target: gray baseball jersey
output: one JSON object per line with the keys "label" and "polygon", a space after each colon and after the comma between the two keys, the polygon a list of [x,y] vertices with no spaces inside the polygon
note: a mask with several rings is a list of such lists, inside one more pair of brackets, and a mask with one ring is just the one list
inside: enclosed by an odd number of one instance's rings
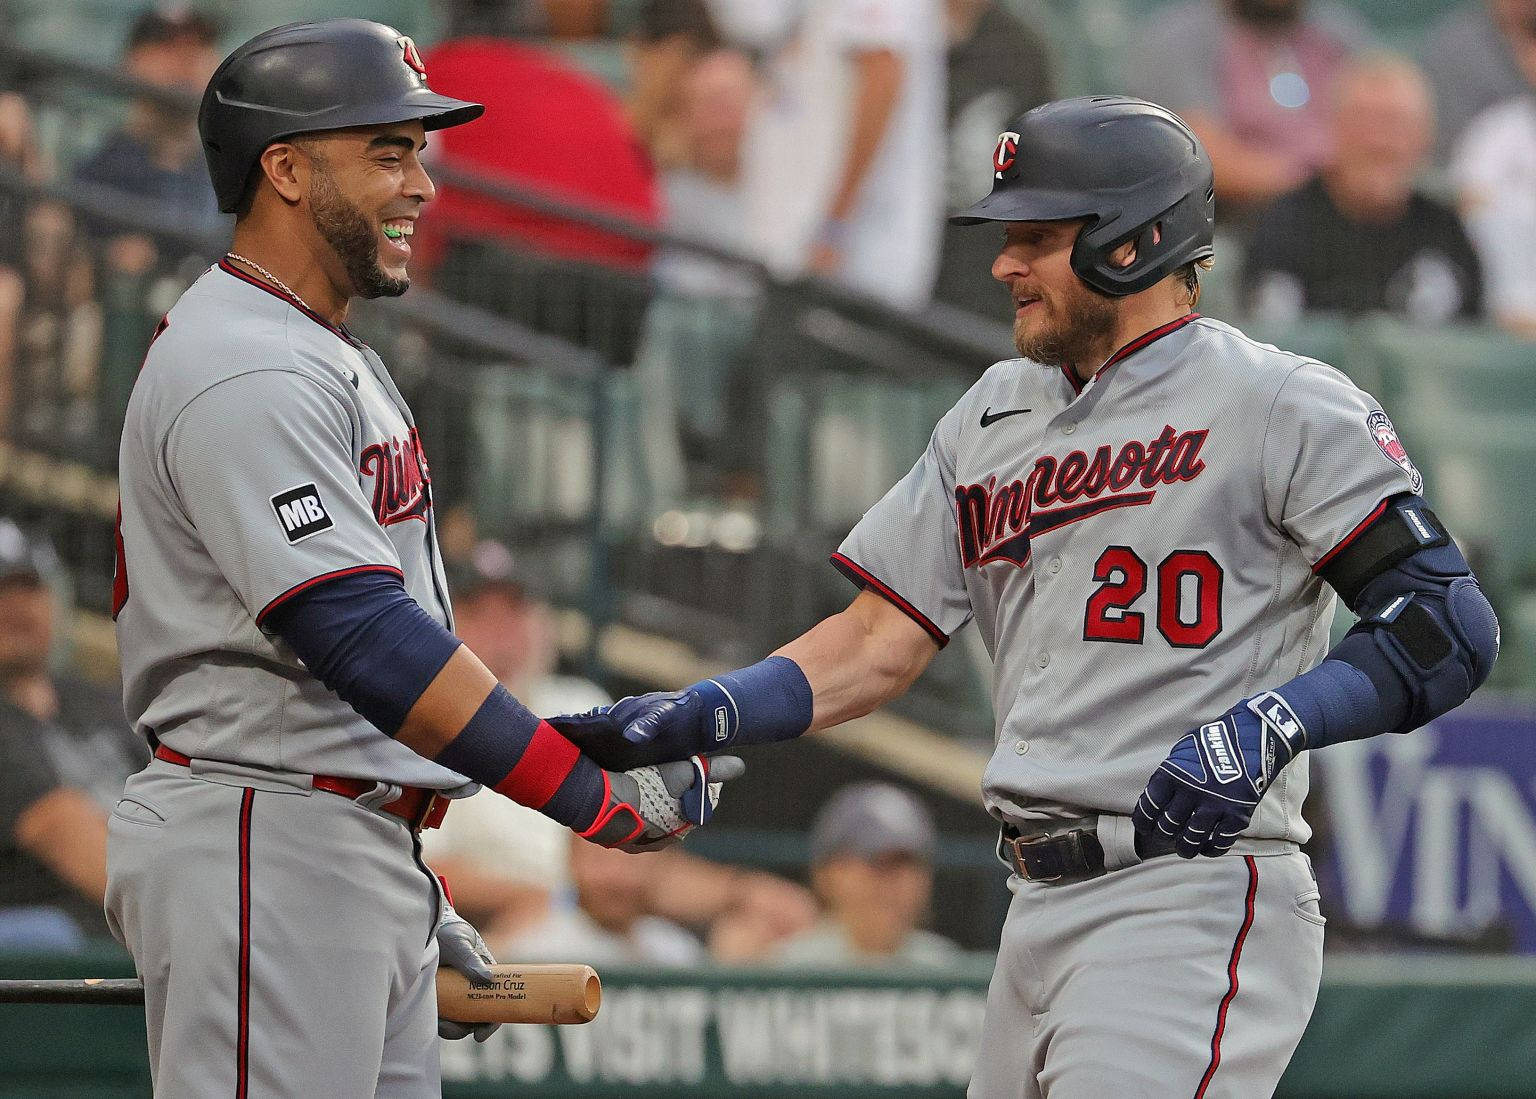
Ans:
{"label": "gray baseball jersey", "polygon": [[376,729],[308,672],[283,642],[262,629],[265,617],[286,599],[323,580],[366,570],[400,575],[408,594],[442,624],[451,628],[451,612],[435,536],[429,472],[410,412],[381,361],[369,347],[224,262],[205,273],[171,309],[152,344],[127,409],[120,454],[121,509],[115,612],[128,719],[186,757],[302,775],[326,774],[463,792],[472,789],[465,778],[425,759]]}
{"label": "gray baseball jersey", "polygon": [[[987,808],[1014,821],[1128,812],[1179,736],[1247,696],[1280,685],[1317,664],[1326,648],[1336,598],[1315,570],[1394,494],[1421,490],[1421,481],[1379,405],[1334,368],[1252,341],[1230,326],[1192,314],[1131,342],[1083,386],[1065,371],[1018,359],[998,363],[941,419],[922,458],[852,530],[833,561],[857,583],[880,590],[941,642],[974,617],[995,664],[996,748],[983,779]],[[1311,834],[1299,811],[1308,786],[1305,754],[1270,789],[1246,834],[1251,839],[1302,842]]]}

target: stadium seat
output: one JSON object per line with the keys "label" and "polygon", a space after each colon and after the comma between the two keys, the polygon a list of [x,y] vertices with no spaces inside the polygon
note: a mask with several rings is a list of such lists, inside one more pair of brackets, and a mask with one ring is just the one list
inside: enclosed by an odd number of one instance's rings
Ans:
{"label": "stadium seat", "polygon": [[1405,419],[1450,409],[1463,414],[1521,417],[1536,421],[1536,345],[1511,338],[1491,329],[1410,325],[1384,317],[1369,322],[1363,334],[1370,351],[1378,360],[1389,392],[1382,396],[1402,408]]}
{"label": "stadium seat", "polygon": [[1362,388],[1376,396],[1391,408],[1389,397],[1382,393],[1384,383],[1380,355],[1362,345],[1357,323],[1345,316],[1332,314],[1307,314],[1294,321],[1279,323],[1256,321],[1238,321],[1238,326],[1252,338],[1320,361],[1341,370]]}
{"label": "stadium seat", "polygon": [[1375,358],[1384,377],[1381,394],[1411,456],[1425,474],[1427,495],[1487,572],[1490,585],[1497,590],[1536,581],[1536,509],[1525,506],[1536,455],[1536,348],[1490,330],[1418,327],[1383,318],[1368,323],[1361,343],[1363,356]]}

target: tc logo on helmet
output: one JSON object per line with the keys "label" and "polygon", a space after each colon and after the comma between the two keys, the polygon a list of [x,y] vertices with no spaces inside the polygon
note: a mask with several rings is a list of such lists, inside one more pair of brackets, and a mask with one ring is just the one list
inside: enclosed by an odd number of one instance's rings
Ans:
{"label": "tc logo on helmet", "polygon": [[996,178],[1001,178],[1003,173],[1014,164],[1017,154],[1019,134],[1011,131],[1002,133],[999,137],[994,153],[993,163]]}
{"label": "tc logo on helmet", "polygon": [[403,60],[408,67],[424,78],[426,77],[426,69],[413,40],[408,36],[401,36],[398,40],[403,52]]}

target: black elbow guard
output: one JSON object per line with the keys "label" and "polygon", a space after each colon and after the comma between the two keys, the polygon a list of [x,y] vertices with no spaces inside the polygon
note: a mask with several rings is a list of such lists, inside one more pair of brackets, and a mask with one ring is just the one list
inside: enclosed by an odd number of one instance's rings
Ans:
{"label": "black elbow guard", "polygon": [[1499,634],[1496,616],[1457,546],[1447,538],[1443,544],[1419,549],[1371,579],[1359,593],[1360,622],[1330,655],[1361,667],[1377,686],[1384,700],[1400,701],[1405,716],[1392,731],[1407,732],[1460,705],[1487,679],[1498,653]]}

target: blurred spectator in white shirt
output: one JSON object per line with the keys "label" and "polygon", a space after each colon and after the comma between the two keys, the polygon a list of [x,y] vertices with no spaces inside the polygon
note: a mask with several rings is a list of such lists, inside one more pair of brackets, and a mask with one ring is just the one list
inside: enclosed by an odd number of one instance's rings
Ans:
{"label": "blurred spectator in white shirt", "polygon": [[569,850],[569,866],[574,895],[570,902],[554,904],[543,920],[510,937],[485,936],[493,951],[500,957],[522,961],[584,963],[593,965],[680,966],[696,964],[706,958],[701,942],[676,923],[648,912],[651,868],[659,854],[636,855],[572,839]]}
{"label": "blurred spectator in white shirt", "polygon": [[[423,853],[434,869],[448,880],[456,907],[488,937],[511,935],[544,917],[553,895],[567,882],[568,830],[542,814],[491,791],[482,791],[452,805],[440,829],[422,832]],[[475,545],[466,562],[449,572],[456,635],[519,700],[538,714],[576,713],[612,701],[601,688],[585,679],[554,674],[558,647],[549,608],[531,598],[515,578],[512,554],[500,543],[485,540]]]}
{"label": "blurred spectator in white shirt", "polygon": [[665,170],[688,162],[687,136],[682,132],[680,115],[684,82],[699,59],[722,44],[705,0],[644,0],[627,46],[629,82],[625,100],[635,136],[646,146],[659,169]]}
{"label": "blurred spectator in white shirt", "polygon": [[[751,447],[740,429],[750,347],[755,332],[761,282],[750,270],[678,246],[659,248],[652,269],[657,291],[647,310],[636,356],[639,438],[645,495],[655,515],[699,494],[714,494],[746,476]],[[742,140],[755,87],[752,64],[740,51],[720,48],[695,60],[681,78],[673,127],[678,161],[661,176],[666,206],[663,225],[671,235],[744,255],[743,226],[747,218],[740,183]]]}
{"label": "blurred spectator in white shirt", "polygon": [[1482,261],[1487,288],[1488,312],[1501,327],[1524,338],[1536,339],[1536,269],[1530,258],[1536,247],[1536,39],[1535,35],[1516,54],[1528,84],[1523,93],[1485,110],[1469,124],[1450,165],[1459,193],[1463,217]]}
{"label": "blurred spectator in white shirt", "polygon": [[1334,81],[1349,55],[1369,42],[1369,32],[1359,17],[1339,5],[1298,0],[1192,0],[1153,11],[1130,36],[1123,64],[1126,84],[1132,93],[1175,111],[1198,133],[1210,153],[1224,221],[1252,215],[1256,206],[1294,189],[1327,161],[1332,148],[1329,109]]}
{"label": "blurred spectator in white shirt", "polygon": [[742,162],[749,248],[783,275],[818,274],[853,290],[904,308],[919,308],[930,299],[937,262],[943,206],[945,39],[942,0],[716,0],[715,15],[726,37],[763,53],[763,93],[750,122]]}
{"label": "blurred spectator in white shirt", "polygon": [[1435,89],[1439,122],[1436,162],[1446,163],[1471,120],[1487,108],[1521,93],[1527,84],[1516,54],[1536,42],[1536,0],[1470,0],[1446,16],[1429,31],[1423,53],[1424,67]]}
{"label": "blurred spectator in white shirt", "polygon": [[[451,805],[441,828],[422,832],[423,852],[430,866],[448,880],[456,908],[479,927],[488,942],[521,942],[524,935],[575,910],[571,892],[574,865],[589,871],[589,890],[611,881],[622,897],[593,899],[594,913],[570,924],[586,931],[621,923],[616,913],[638,903],[628,896],[631,879],[623,868],[583,860],[571,846],[601,852],[540,813],[484,789]],[[531,597],[517,581],[513,555],[499,541],[479,541],[458,521],[446,521],[443,545],[454,561],[449,573],[456,634],[517,698],[537,714],[577,713],[612,701],[604,691],[587,679],[556,674],[556,631],[551,609]],[[702,952],[697,940],[656,931],[674,921],[684,921],[709,938],[720,960],[743,962],[761,958],[786,936],[803,929],[815,915],[808,891],[774,875],[723,865],[673,850],[640,857],[641,913],[661,920],[636,924],[637,943],[691,943],[691,954]],[[503,955],[510,959],[533,960],[522,953]]]}
{"label": "blurred spectator in white shirt", "polygon": [[866,782],[841,788],[820,811],[812,827],[812,885],[825,910],[821,923],[784,943],[777,956],[782,964],[793,967],[895,965],[942,966],[954,959],[960,950],[953,942],[920,927],[928,913],[932,895],[932,865],[938,837],[929,811],[913,793],[888,783]]}
{"label": "blurred spectator in white shirt", "polygon": [[1244,286],[1249,313],[1271,323],[1291,322],[1304,312],[1392,313],[1412,323],[1431,324],[1475,320],[1481,312],[1482,284],[1479,260],[1454,208],[1419,191],[1415,184],[1428,158],[1434,127],[1432,96],[1421,71],[1408,59],[1378,54],[1359,57],[1340,75],[1333,110],[1336,141],[1333,157],[1321,173],[1297,191],[1279,199],[1259,216],[1245,252]]}

